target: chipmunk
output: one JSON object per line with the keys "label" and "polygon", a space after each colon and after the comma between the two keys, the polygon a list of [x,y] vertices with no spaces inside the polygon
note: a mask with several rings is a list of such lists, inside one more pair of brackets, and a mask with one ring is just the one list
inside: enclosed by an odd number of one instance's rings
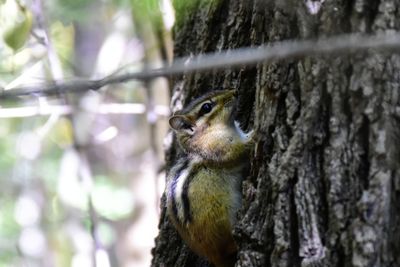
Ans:
{"label": "chipmunk", "polygon": [[239,128],[239,123],[234,121],[233,114],[236,98],[234,90],[224,90],[211,92],[195,100],[182,110],[174,114],[169,120],[170,127],[174,130],[179,143],[185,153],[171,169],[168,176],[166,190],[168,215],[182,238],[194,252],[206,258],[217,267],[228,267],[233,266],[236,260],[237,247],[232,236],[232,227],[236,220],[236,214],[241,205],[241,185],[245,171],[249,162],[249,150],[251,146],[252,133],[246,133]]}

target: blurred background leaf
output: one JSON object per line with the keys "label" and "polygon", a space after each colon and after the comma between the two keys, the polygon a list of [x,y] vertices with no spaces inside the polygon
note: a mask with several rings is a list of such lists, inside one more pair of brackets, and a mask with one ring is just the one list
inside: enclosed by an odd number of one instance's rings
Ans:
{"label": "blurred background leaf", "polygon": [[8,27],[5,31],[3,35],[4,40],[7,45],[15,51],[21,48],[27,41],[29,37],[33,22],[32,13],[28,10],[24,8],[19,11],[18,18],[14,19],[14,24]]}
{"label": "blurred background leaf", "polygon": [[[103,105],[141,104],[145,112],[149,101],[168,108],[169,94],[168,83],[163,77],[151,82],[152,87],[137,81],[102,88],[100,91],[81,94],[60,94],[50,97],[35,95],[24,98],[0,101],[0,266],[61,266],[83,267],[92,266],[94,259],[101,259],[110,266],[149,266],[151,258],[150,251],[157,233],[158,213],[158,200],[163,189],[164,175],[156,173],[162,163],[162,143],[168,126],[164,116],[159,116],[154,126],[150,127],[147,113],[101,111]],[[158,64],[165,59],[161,50],[169,47],[172,56],[172,40],[169,35],[174,19],[172,11],[165,12],[161,9],[166,3],[172,6],[169,0],[156,1],[110,0],[80,0],[74,1],[64,0],[44,1],[0,0],[0,89],[11,90],[15,87],[57,82],[61,80],[102,78],[117,73],[142,70],[147,63]],[[147,51],[156,51],[151,58],[146,58]],[[150,100],[146,90],[154,90]],[[143,24],[148,31],[143,35]],[[168,28],[163,24],[170,20]],[[150,134],[155,129],[157,134]]]}

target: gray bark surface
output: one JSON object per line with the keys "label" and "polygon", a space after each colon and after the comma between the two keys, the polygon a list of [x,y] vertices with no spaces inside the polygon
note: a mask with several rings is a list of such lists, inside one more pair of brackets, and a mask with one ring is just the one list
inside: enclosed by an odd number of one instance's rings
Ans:
{"label": "gray bark surface", "polygon": [[[252,170],[243,185],[244,202],[234,234],[240,249],[236,266],[400,266],[400,81],[400,54],[382,53],[371,51],[349,55],[321,56],[259,65],[255,67],[184,75],[173,80],[172,105],[176,106],[181,99],[184,104],[207,91],[220,87],[237,89],[239,93],[238,117],[245,127],[255,128],[257,141],[252,156]],[[175,40],[175,56],[179,57],[247,46],[255,46],[279,40],[315,38],[353,32],[364,33],[377,33],[385,31],[398,31],[400,27],[400,1],[383,0],[325,1],[317,14],[312,14],[307,6],[318,1],[268,1],[260,0],[222,1],[204,1],[180,12],[188,12],[178,22]],[[184,245],[168,220],[163,209],[152,266],[209,266],[195,255]],[[179,154],[175,141],[167,153],[167,166],[171,166]]]}

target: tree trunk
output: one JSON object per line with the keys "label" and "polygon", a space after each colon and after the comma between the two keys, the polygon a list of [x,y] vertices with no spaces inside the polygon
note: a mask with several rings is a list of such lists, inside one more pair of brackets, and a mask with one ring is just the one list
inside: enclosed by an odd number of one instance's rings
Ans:
{"label": "tree trunk", "polygon": [[[244,203],[234,233],[240,249],[236,266],[400,266],[400,89],[400,58],[398,54],[371,51],[349,55],[319,56],[242,68],[238,70],[211,71],[207,73],[184,75],[174,80],[172,105],[179,108],[179,98],[185,104],[194,98],[217,87],[234,88],[239,92],[239,120],[246,126],[257,131],[251,171],[243,186]],[[176,14],[186,17],[178,18],[175,40],[175,53],[177,57],[248,46],[253,46],[286,39],[307,39],[353,32],[360,33],[374,33],[400,30],[400,2],[396,0],[356,0],[282,1],[248,0],[234,1],[207,1],[181,7]],[[159,233],[153,253],[153,266],[208,266],[184,245],[168,220],[163,206]],[[172,165],[177,155],[174,141],[167,154],[167,166]]]}

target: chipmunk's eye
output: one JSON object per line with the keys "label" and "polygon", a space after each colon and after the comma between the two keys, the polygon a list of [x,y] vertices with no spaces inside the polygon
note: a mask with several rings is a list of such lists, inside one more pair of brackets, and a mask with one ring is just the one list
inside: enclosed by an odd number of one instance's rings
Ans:
{"label": "chipmunk's eye", "polygon": [[211,103],[204,103],[201,107],[199,112],[199,116],[201,116],[208,113],[212,110],[213,106]]}

